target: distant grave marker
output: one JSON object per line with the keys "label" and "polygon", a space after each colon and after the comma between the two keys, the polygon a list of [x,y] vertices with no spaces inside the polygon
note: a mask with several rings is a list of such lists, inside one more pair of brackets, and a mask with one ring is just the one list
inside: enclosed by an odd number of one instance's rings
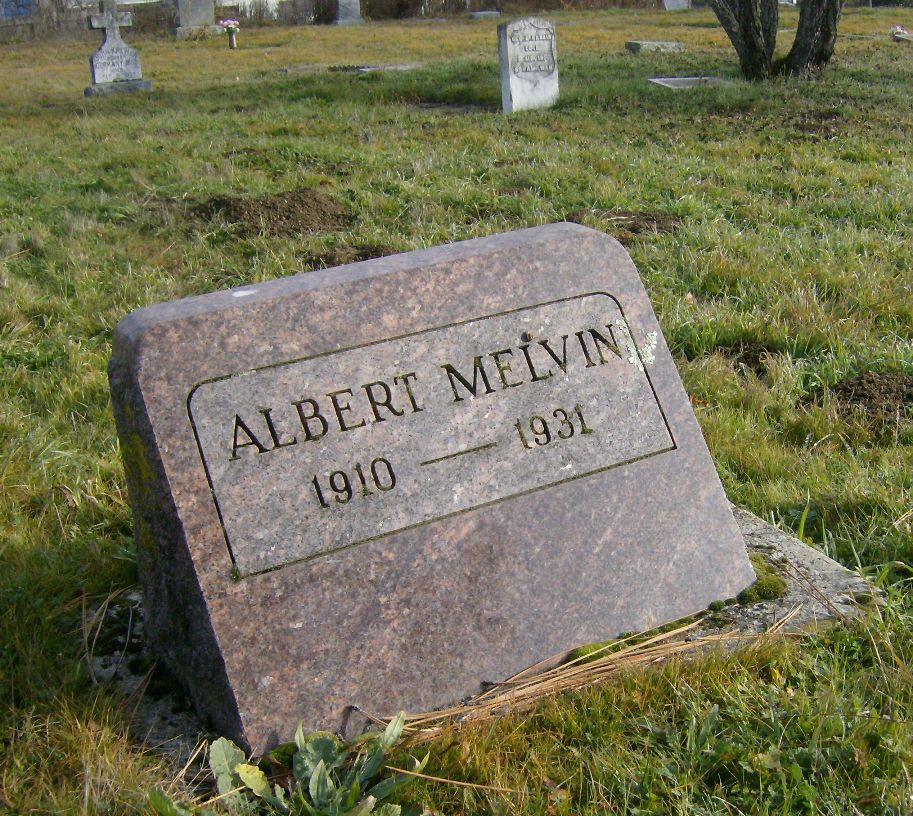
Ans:
{"label": "distant grave marker", "polygon": [[550,21],[537,18],[527,18],[504,23],[498,26],[498,34],[503,110],[507,113],[523,110],[550,107],[557,101],[559,92],[557,58],[554,24]]}
{"label": "distant grave marker", "polygon": [[92,84],[85,89],[85,96],[99,95],[116,92],[126,92],[151,89],[151,82],[142,79],[138,53],[124,42],[120,36],[119,27],[132,25],[132,15],[128,12],[118,12],[115,0],[101,0],[99,14],[91,15],[88,19],[90,29],[103,30],[103,38],[100,46],[89,59]]}
{"label": "distant grave marker", "polygon": [[220,27],[215,24],[214,9],[214,0],[177,0],[178,15],[177,26],[174,33],[178,39],[185,39],[196,35],[221,33]]}
{"label": "distant grave marker", "polygon": [[335,25],[355,25],[362,24],[364,21],[361,15],[360,0],[338,0],[336,18],[334,22]]}
{"label": "distant grave marker", "polygon": [[662,0],[663,9],[669,11],[686,10],[691,8],[691,0]]}
{"label": "distant grave marker", "polygon": [[683,43],[674,41],[627,41],[625,44],[625,49],[630,52],[635,54],[643,52],[685,52],[685,47]]}
{"label": "distant grave marker", "polygon": [[198,710],[220,730],[259,752],[289,737],[300,720],[307,729],[341,730],[351,705],[378,715],[450,704],[549,656],[629,630],[641,630],[699,611],[716,599],[732,597],[755,577],[690,405],[635,267],[616,240],[575,224],[556,224],[343,266],[141,309],[120,321],[108,373],[133,512],[147,628],[157,655],[186,686]]}
{"label": "distant grave marker", "polygon": [[468,13],[471,20],[477,20],[498,19],[501,15],[500,11],[496,10],[481,10]]}

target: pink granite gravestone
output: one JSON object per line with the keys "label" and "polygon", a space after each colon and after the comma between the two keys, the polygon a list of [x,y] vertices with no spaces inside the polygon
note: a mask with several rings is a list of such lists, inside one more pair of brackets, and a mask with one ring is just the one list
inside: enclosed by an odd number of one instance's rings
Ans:
{"label": "pink granite gravestone", "polygon": [[547,656],[624,631],[650,627],[695,612],[744,588],[755,578],[702,436],[636,269],[620,244],[600,233],[574,224],[555,224],[340,267],[137,310],[118,325],[109,374],[132,506],[149,632],[157,653],[187,688],[196,706],[220,731],[259,751],[290,737],[296,726],[337,730],[351,704],[380,715],[450,704]]}

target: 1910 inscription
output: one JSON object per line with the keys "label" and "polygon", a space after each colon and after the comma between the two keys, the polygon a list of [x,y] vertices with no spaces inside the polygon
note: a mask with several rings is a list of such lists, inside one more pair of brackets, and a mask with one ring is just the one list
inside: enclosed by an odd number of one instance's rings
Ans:
{"label": "1910 inscription", "polygon": [[[652,362],[649,350],[638,349],[618,302],[606,293],[591,293],[256,370],[198,384],[188,396],[188,410],[233,560],[242,577],[268,570],[673,449],[675,445],[654,394],[644,363]],[[282,529],[299,531],[292,541]]]}

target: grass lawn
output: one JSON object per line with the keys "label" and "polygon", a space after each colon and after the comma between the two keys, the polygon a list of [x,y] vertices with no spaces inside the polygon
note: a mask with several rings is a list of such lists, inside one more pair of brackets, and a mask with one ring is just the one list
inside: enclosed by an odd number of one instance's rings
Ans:
{"label": "grass lawn", "polygon": [[[84,610],[136,582],[131,523],[104,373],[115,324],[129,309],[342,262],[575,217],[598,229],[618,232],[618,210],[641,214],[624,239],[646,285],[730,498],[877,579],[890,590],[888,606],[865,624],[741,654],[632,674],[614,684],[545,702],[535,712],[453,732],[431,746],[430,774],[517,790],[508,794],[420,782],[406,797],[445,813],[618,814],[907,814],[913,811],[913,607],[908,596],[913,564],[913,411],[913,245],[913,46],[887,39],[893,22],[913,28],[911,9],[848,9],[833,61],[823,79],[673,91],[646,83],[648,76],[708,73],[736,79],[736,57],[711,14],[617,11],[556,14],[562,99],[554,110],[501,116],[495,22],[382,22],[358,28],[243,28],[236,52],[222,39],[192,41],[124,36],[138,49],[153,93],[86,100],[88,42],[0,45],[0,510],[0,808],[15,813],[137,813],[150,786],[169,786],[177,770],[129,740],[122,704],[85,671]],[[217,196],[268,196],[303,188],[320,190],[350,214],[317,233],[230,223],[211,206]],[[686,53],[631,56],[622,50],[626,39],[682,40]],[[329,67],[414,62],[413,70],[359,74]],[[875,382],[906,401],[867,401]],[[787,9],[780,26],[794,29],[798,14]]]}

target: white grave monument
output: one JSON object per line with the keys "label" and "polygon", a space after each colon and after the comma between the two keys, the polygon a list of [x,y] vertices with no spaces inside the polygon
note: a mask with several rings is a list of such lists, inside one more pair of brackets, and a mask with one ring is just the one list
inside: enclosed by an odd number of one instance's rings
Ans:
{"label": "white grave monument", "polygon": [[142,79],[138,54],[121,39],[118,26],[132,26],[132,15],[128,12],[117,12],[115,0],[102,0],[100,4],[100,14],[89,16],[89,28],[103,30],[103,39],[101,45],[89,59],[92,84],[85,89],[85,95],[89,96],[116,92],[146,90],[151,89],[151,82]]}
{"label": "white grave monument", "polygon": [[508,113],[520,110],[551,107],[557,100],[559,93],[557,59],[554,24],[550,21],[538,18],[526,18],[512,21],[499,25],[498,31],[503,111]]}

